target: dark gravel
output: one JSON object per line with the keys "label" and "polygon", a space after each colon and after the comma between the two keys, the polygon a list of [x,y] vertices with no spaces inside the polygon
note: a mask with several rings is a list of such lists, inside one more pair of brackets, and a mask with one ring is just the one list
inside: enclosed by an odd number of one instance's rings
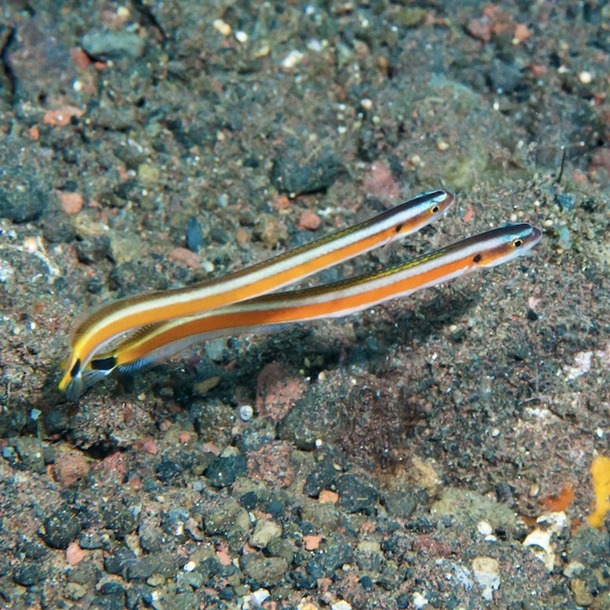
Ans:
{"label": "dark gravel", "polygon": [[[0,25],[0,607],[128,609],[259,608],[321,609],[610,608],[608,528],[592,529],[586,521],[594,499],[588,471],[594,456],[607,453],[610,352],[610,153],[610,10],[605,2],[389,2],[363,3],[105,2],[55,3],[4,3]],[[348,318],[213,341],[148,371],[101,383],[72,405],[56,388],[71,326],[85,311],[128,294],[178,287],[225,274],[355,223],[421,191],[442,186],[458,194],[458,204],[443,220],[397,248],[320,273],[320,283],[370,271],[505,222],[528,221],[544,229],[544,238],[531,257]]]}

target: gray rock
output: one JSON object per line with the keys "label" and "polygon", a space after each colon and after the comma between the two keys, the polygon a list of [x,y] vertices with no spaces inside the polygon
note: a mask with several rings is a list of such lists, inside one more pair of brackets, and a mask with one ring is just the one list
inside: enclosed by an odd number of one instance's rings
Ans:
{"label": "gray rock", "polygon": [[43,447],[41,442],[36,439],[29,437],[21,437],[14,440],[13,445],[22,463],[23,464],[35,472],[41,474],[46,472]]}
{"label": "gray rock", "polygon": [[383,494],[383,502],[389,514],[397,518],[407,519],[413,514],[418,504],[427,502],[428,495],[424,489],[411,485],[402,485]]}
{"label": "gray rock", "polygon": [[312,450],[315,446],[316,439],[320,438],[329,444],[339,440],[344,433],[347,423],[347,417],[341,408],[342,400],[329,400],[325,389],[321,386],[310,386],[305,394],[288,414],[278,425],[278,434],[281,440],[286,440],[295,444],[299,449]]}
{"label": "gray rock", "polygon": [[266,557],[254,554],[250,554],[243,557],[240,563],[242,568],[248,577],[256,582],[257,586],[269,587],[278,584],[283,580],[288,569],[289,565],[285,558],[281,557]]}
{"label": "gray rock", "polygon": [[237,500],[230,498],[220,504],[207,509],[208,513],[204,514],[204,528],[207,533],[211,535],[224,535],[227,539],[231,548],[236,548],[240,547],[251,528],[251,522],[247,511],[238,504]]}
{"label": "gray rock", "polygon": [[280,525],[274,521],[268,520],[258,520],[249,539],[249,542],[253,547],[261,549],[265,548],[271,539],[281,536],[282,532],[282,529]]}
{"label": "gray rock", "polygon": [[63,506],[56,511],[52,512],[44,521],[40,534],[42,538],[50,547],[60,549],[66,549],[70,543],[77,537],[81,530],[81,524],[77,518],[67,506]]}
{"label": "gray rock", "polygon": [[337,490],[340,496],[339,501],[340,506],[347,512],[351,513],[358,512],[362,512],[366,514],[374,514],[376,507],[376,503],[379,495],[377,491],[370,483],[355,475],[347,473],[341,476],[337,482]]}
{"label": "gray rock", "polygon": [[144,52],[145,46],[145,41],[138,34],[129,32],[109,31],[102,31],[100,32],[92,32],[84,35],[81,40],[82,47],[91,57],[109,59],[132,58],[140,57]]}
{"label": "gray rock", "polygon": [[[2,175],[9,172],[0,171],[0,217],[7,218],[16,223],[20,223],[32,221],[37,219],[45,212],[47,205],[47,199],[42,191],[24,169],[19,175],[14,175],[8,178]],[[19,186],[19,188],[14,188],[10,185]]]}
{"label": "gray rock", "polygon": [[339,159],[331,151],[326,150],[319,157],[307,163],[300,155],[302,153],[290,152],[275,159],[272,171],[272,179],[279,190],[287,193],[292,197],[302,194],[323,191],[330,187],[345,170]]}
{"label": "gray rock", "polygon": [[246,474],[247,470],[246,457],[239,455],[224,457],[219,457],[214,460],[206,470],[205,474],[211,484],[216,487],[223,487],[228,486],[234,483],[237,477]]}
{"label": "gray rock", "polygon": [[102,512],[106,527],[114,532],[116,538],[122,538],[135,530],[138,524],[138,520],[134,510],[121,503],[114,502],[105,506]]}
{"label": "gray rock", "polygon": [[270,556],[283,557],[290,565],[294,558],[294,550],[292,545],[289,541],[279,537],[275,537],[268,542],[265,549]]}
{"label": "gray rock", "polygon": [[36,564],[24,563],[24,564],[17,566],[13,573],[13,579],[15,583],[26,587],[30,587],[36,585],[44,579],[44,575],[40,566]]}
{"label": "gray rock", "polygon": [[516,528],[517,522],[515,512],[505,505],[501,504],[490,498],[467,490],[448,488],[443,493],[440,499],[432,505],[431,513],[440,517],[447,517],[459,524],[472,527],[482,520],[486,521],[495,529],[501,528],[507,531],[512,531]]}

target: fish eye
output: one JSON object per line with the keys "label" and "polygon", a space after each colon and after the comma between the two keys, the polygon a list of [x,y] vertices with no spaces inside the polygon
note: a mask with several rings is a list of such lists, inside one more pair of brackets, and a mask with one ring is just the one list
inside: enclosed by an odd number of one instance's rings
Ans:
{"label": "fish eye", "polygon": [[522,239],[519,238],[519,239],[514,240],[513,244],[515,248],[520,248],[523,244],[524,243]]}
{"label": "fish eye", "polygon": [[438,213],[440,209],[438,205],[435,206],[431,209],[432,213]]}

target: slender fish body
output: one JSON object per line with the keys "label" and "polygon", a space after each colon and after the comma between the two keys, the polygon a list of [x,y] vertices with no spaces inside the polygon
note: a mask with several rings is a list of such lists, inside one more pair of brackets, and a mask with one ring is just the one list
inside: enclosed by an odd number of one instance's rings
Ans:
{"label": "slender fish body", "polygon": [[90,385],[114,372],[131,372],[171,356],[196,343],[220,336],[262,330],[296,322],[345,316],[395,298],[403,297],[423,288],[430,287],[477,270],[507,262],[528,252],[541,239],[541,231],[528,224],[514,224],[487,231],[393,267],[369,274],[319,287],[262,296],[208,312],[203,315],[177,319],[144,327],[110,351],[96,356],[90,361],[83,375],[83,385]]}
{"label": "slender fish body", "polygon": [[454,195],[438,190],[421,194],[364,222],[258,264],[222,277],[179,289],[142,294],[120,300],[102,307],[78,325],[72,336],[70,357],[58,388],[72,397],[78,396],[82,389],[82,371],[88,368],[89,361],[114,339],[125,333],[141,327],[183,317],[203,314],[207,311],[263,295],[303,279],[313,274],[393,241],[416,231],[438,219],[454,203]]}

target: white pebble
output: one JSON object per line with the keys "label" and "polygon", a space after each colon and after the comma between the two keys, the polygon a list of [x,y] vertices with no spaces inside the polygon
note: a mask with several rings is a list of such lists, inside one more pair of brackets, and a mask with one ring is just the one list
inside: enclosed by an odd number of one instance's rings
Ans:
{"label": "white pebble", "polygon": [[578,76],[579,79],[582,84],[589,84],[593,81],[593,76],[591,72],[587,71],[581,71]]}
{"label": "white pebble", "polygon": [[484,521],[480,521],[477,525],[477,529],[480,534],[484,536],[488,536],[488,535],[492,534],[493,530],[491,525],[488,522]]}
{"label": "white pebble", "polygon": [[297,50],[291,50],[287,55],[282,62],[282,67],[289,69],[294,67],[300,63],[304,59],[304,54]]}
{"label": "white pebble", "polygon": [[472,564],[474,577],[482,590],[481,594],[484,599],[488,601],[493,601],[493,594],[500,586],[500,571],[499,562],[494,558],[482,556],[473,559]]}
{"label": "white pebble", "polygon": [[231,25],[221,19],[216,19],[213,23],[213,27],[224,36],[229,36],[232,31]]}
{"label": "white pebble", "polygon": [[425,607],[429,602],[426,597],[422,594],[418,592],[417,592],[412,595],[413,607],[419,610]]}
{"label": "white pebble", "polygon": [[269,591],[263,588],[261,588],[252,593],[252,601],[259,606],[263,604],[270,596]]}
{"label": "white pebble", "polygon": [[242,421],[246,422],[250,421],[253,417],[254,413],[254,408],[250,405],[244,405],[239,407],[239,416]]}

